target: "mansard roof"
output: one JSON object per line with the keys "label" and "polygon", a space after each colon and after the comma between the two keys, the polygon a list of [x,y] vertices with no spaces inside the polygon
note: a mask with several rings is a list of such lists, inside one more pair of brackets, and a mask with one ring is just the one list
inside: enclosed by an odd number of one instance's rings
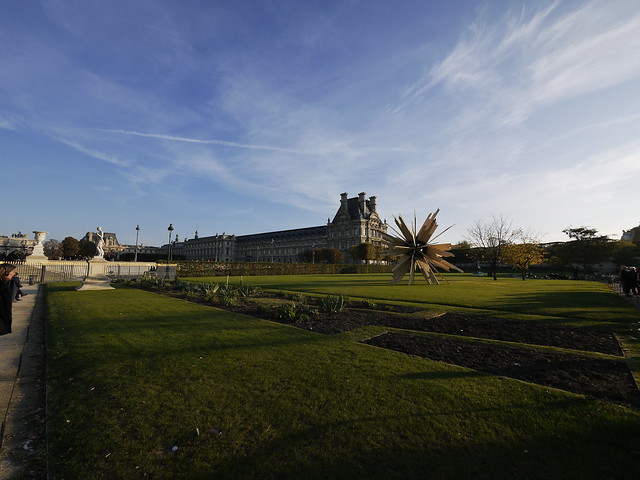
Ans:
{"label": "mansard roof", "polygon": [[255,234],[241,235],[237,237],[239,242],[260,241],[275,239],[281,240],[291,238],[320,235],[326,235],[327,226],[323,225],[324,226],[318,226],[270,232],[261,233]]}
{"label": "mansard roof", "polygon": [[346,194],[343,194],[340,206],[332,222],[333,223],[346,220],[357,221],[364,219],[369,219],[374,214],[377,216],[375,201],[375,197],[366,200],[364,192],[357,197],[355,197],[346,199]]}

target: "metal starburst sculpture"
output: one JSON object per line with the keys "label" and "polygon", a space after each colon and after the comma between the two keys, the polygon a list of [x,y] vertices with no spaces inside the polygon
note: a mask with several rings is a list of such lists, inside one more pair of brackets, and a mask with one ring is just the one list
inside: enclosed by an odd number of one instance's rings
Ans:
{"label": "metal starburst sculpture", "polygon": [[393,270],[392,283],[397,283],[409,272],[409,286],[413,283],[416,270],[420,270],[428,284],[439,284],[437,274],[444,280],[437,267],[448,271],[452,269],[463,272],[460,268],[446,261],[442,257],[453,257],[454,253],[448,252],[453,246],[449,243],[437,244],[429,243],[444,233],[454,225],[449,227],[431,239],[437,227],[436,217],[439,212],[439,208],[435,213],[429,214],[419,231],[417,231],[417,222],[414,214],[414,221],[411,230],[407,225],[402,216],[394,217],[395,222],[400,231],[390,228],[399,236],[394,236],[383,232],[382,236],[390,248],[382,253],[386,256],[401,256]]}

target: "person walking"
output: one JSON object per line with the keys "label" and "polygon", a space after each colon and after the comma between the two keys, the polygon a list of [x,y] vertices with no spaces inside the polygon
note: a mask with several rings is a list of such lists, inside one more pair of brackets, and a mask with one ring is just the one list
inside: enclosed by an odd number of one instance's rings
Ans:
{"label": "person walking", "polygon": [[626,266],[622,266],[620,270],[620,282],[622,285],[623,291],[626,296],[631,296],[630,290],[631,288],[631,278],[632,274],[630,268]]}
{"label": "person walking", "polygon": [[0,335],[3,335],[11,333],[12,321],[12,308],[13,300],[10,285],[11,280],[17,273],[15,265],[5,263],[5,264],[0,265]]}
{"label": "person walking", "polygon": [[630,270],[629,279],[629,288],[631,295],[640,295],[639,288],[639,279],[638,272],[635,266],[631,266],[629,270]]}
{"label": "person walking", "polygon": [[25,295],[22,290],[23,284],[22,286],[21,281],[17,273],[11,278],[9,283],[12,299],[14,301],[20,301],[21,297]]}

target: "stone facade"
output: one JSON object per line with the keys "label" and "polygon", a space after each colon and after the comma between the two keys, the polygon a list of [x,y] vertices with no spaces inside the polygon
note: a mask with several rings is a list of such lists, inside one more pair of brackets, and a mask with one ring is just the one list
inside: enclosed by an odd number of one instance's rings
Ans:
{"label": "stone facade", "polygon": [[35,239],[29,239],[29,235],[20,233],[14,234],[9,237],[5,236],[0,236],[0,260],[6,261],[21,260],[27,257],[32,252],[34,247],[37,243]]}
{"label": "stone facade", "polygon": [[[347,193],[341,194],[340,205],[333,219],[328,221],[326,225],[311,227],[238,236],[224,234],[205,237],[199,237],[197,231],[194,238],[172,244],[172,257],[182,256],[188,260],[232,261],[255,262],[277,262],[290,263],[299,262],[300,254],[314,249],[335,248],[343,253],[345,262],[350,262],[349,249],[362,243],[382,244],[381,233],[387,230],[386,222],[381,222],[376,209],[376,197],[366,198],[366,193],[362,192],[357,197],[349,198]],[[169,245],[165,245],[159,250],[167,252]]]}
{"label": "stone facade", "polygon": [[200,237],[196,231],[194,238],[180,242],[176,242],[172,247],[173,255],[182,255],[187,259],[206,260],[228,262],[235,260],[236,236],[224,234],[205,237]]}
{"label": "stone facade", "polygon": [[376,245],[382,245],[381,233],[387,230],[386,223],[382,223],[377,213],[376,196],[366,199],[366,193],[362,192],[358,197],[349,198],[347,193],[341,194],[341,204],[333,220],[327,224],[328,241],[327,246],[342,251],[345,256],[345,260],[349,261],[348,249],[363,243],[370,243]]}
{"label": "stone facade", "polygon": [[299,261],[299,255],[305,251],[327,247],[327,226],[321,226],[248,235],[237,237],[236,252],[235,260],[250,262],[271,262],[294,263]]}

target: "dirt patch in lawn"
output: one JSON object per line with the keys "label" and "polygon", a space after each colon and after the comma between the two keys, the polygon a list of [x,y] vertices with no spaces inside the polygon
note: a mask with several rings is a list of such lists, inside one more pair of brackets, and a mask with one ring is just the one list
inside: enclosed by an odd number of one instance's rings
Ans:
{"label": "dirt patch in lawn", "polygon": [[[624,356],[619,342],[611,331],[571,327],[452,313],[447,313],[430,318],[420,314],[418,308],[393,305],[378,305],[374,308],[347,308],[335,313],[318,312],[313,298],[307,298],[305,306],[295,320],[282,318],[276,305],[269,308],[250,301],[238,305],[222,307],[228,310],[291,325],[321,334],[336,334],[372,325],[406,330],[410,332],[389,332],[366,341],[368,344],[459,366],[577,393],[635,408],[640,408],[640,391],[624,360],[597,358],[588,355],[561,353],[534,347],[517,347],[470,340],[474,338],[497,340],[532,345],[556,347],[619,356]],[[438,336],[411,334],[410,331],[427,332],[463,336],[460,340]]]}
{"label": "dirt patch in lawn", "polygon": [[620,360],[599,359],[585,356],[558,353],[532,348],[516,348],[461,341],[452,339],[413,335],[394,332],[390,332],[370,339],[365,342],[371,345],[415,355],[488,373],[509,377],[590,396],[636,408],[640,408],[640,393],[626,364]]}
{"label": "dirt patch in lawn", "polygon": [[[624,361],[553,352],[537,348],[520,348],[488,343],[464,341],[440,337],[391,332],[367,341],[369,344],[497,375],[513,378],[589,396],[635,408],[640,408],[640,392],[633,377]],[[623,352],[617,339],[612,332],[588,329],[448,313],[432,318],[378,310],[346,309],[337,313],[318,313],[293,323],[297,327],[325,334],[335,334],[371,325],[476,338],[497,340],[534,345],[549,346],[621,356]]]}
{"label": "dirt patch in lawn", "polygon": [[481,338],[573,349],[622,356],[622,350],[616,336],[611,332],[580,328],[564,327],[539,323],[508,320],[461,314],[448,313],[432,318],[393,314],[375,310],[359,310],[349,309],[342,312],[327,314],[320,313],[293,324],[299,327],[326,334],[334,334],[371,325],[387,326],[387,327]]}

